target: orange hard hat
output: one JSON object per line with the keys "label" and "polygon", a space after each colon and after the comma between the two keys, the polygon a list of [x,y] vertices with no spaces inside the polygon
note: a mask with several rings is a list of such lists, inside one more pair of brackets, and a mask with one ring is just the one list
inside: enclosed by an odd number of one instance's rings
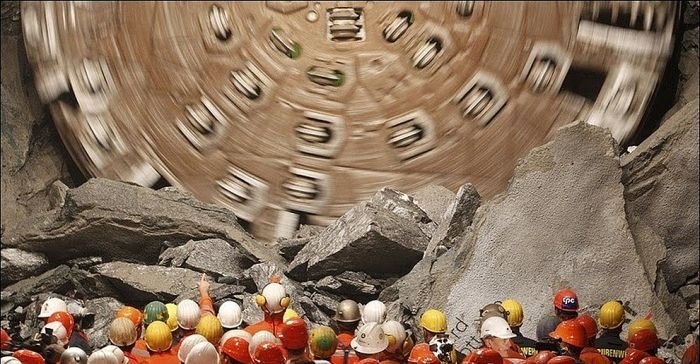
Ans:
{"label": "orange hard hat", "polygon": [[279,332],[278,337],[281,341],[284,348],[292,350],[298,350],[306,348],[308,344],[309,335],[305,321],[301,317],[296,317],[286,321]]}
{"label": "orange hard hat", "polygon": [[241,363],[247,364],[251,363],[251,358],[249,352],[249,342],[243,338],[239,337],[233,337],[228,339],[221,348],[221,353]]}
{"label": "orange hard hat", "polygon": [[122,317],[128,318],[133,322],[135,327],[138,328],[142,325],[143,321],[143,313],[136,308],[129,306],[125,306],[117,311],[116,316],[117,318]]}
{"label": "orange hard hat", "polygon": [[576,312],[579,308],[579,304],[578,299],[576,294],[573,290],[569,289],[561,289],[555,294],[553,303],[556,308],[563,311],[572,312]]}
{"label": "orange hard hat", "polygon": [[629,339],[628,344],[629,348],[635,349],[646,352],[653,350],[658,348],[658,338],[655,332],[651,330],[645,329],[646,330],[641,330],[633,334]]}
{"label": "orange hard hat", "polygon": [[665,362],[661,359],[655,356],[650,356],[644,358],[639,361],[639,364],[665,364]]}
{"label": "orange hard hat", "polygon": [[531,357],[533,362],[536,364],[546,364],[553,358],[557,356],[554,352],[544,350],[546,351],[539,351],[535,356]]}
{"label": "orange hard hat", "polygon": [[491,349],[486,348],[482,349],[479,349],[470,353],[462,362],[464,364],[502,364],[503,360],[502,356],[497,352]]}
{"label": "orange hard hat", "polygon": [[430,355],[434,355],[430,348],[430,346],[426,343],[421,343],[414,346],[411,351],[408,359],[407,360],[410,364],[418,363],[419,359],[425,356]]}
{"label": "orange hard hat", "polygon": [[622,364],[639,364],[641,360],[645,358],[650,356],[651,355],[641,350],[630,348],[629,348],[625,350],[625,356],[621,362],[619,363]]}
{"label": "orange hard hat", "polygon": [[4,350],[8,349],[11,343],[11,338],[7,332],[3,329],[0,329],[0,349]]}
{"label": "orange hard hat", "polygon": [[45,360],[40,354],[33,351],[23,349],[14,352],[12,356],[19,360],[23,364],[45,364]]}
{"label": "orange hard hat", "polygon": [[568,356],[555,356],[546,363],[549,364],[576,364],[576,360],[572,357]]}
{"label": "orange hard hat", "polygon": [[575,321],[585,328],[586,337],[589,339],[593,338],[597,336],[597,330],[598,332],[597,324],[594,318],[589,315],[581,315],[576,318]]}
{"label": "orange hard hat", "polygon": [[441,361],[434,355],[425,355],[423,356],[418,358],[417,361],[418,364],[441,364]]}
{"label": "orange hard hat", "polygon": [[55,312],[47,319],[47,323],[55,322],[59,322],[63,325],[67,332],[67,337],[70,338],[72,334],[74,327],[74,319],[72,315],[66,312]]}
{"label": "orange hard hat", "polygon": [[273,343],[265,342],[257,347],[252,358],[252,362],[256,364],[284,364],[286,361],[284,354],[281,347]]}
{"label": "orange hard hat", "polygon": [[366,358],[357,362],[357,364],[378,364],[380,363],[377,359],[373,358]]}
{"label": "orange hard hat", "polygon": [[574,346],[580,348],[585,348],[587,340],[586,337],[586,333],[584,327],[574,320],[568,320],[560,323],[556,328],[549,336],[555,339],[563,341],[563,342]]}

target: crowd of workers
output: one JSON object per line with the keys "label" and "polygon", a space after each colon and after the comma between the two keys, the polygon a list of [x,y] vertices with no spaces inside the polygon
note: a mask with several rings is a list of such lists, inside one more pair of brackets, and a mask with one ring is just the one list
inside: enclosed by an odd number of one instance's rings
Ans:
{"label": "crowd of workers", "polygon": [[[345,300],[339,303],[333,318],[337,326],[335,330],[328,326],[317,326],[310,330],[304,320],[289,307],[290,299],[283,285],[273,279],[256,297],[256,303],[263,311],[264,319],[244,328],[240,306],[232,301],[226,301],[215,311],[209,292],[209,284],[203,276],[199,283],[200,302],[187,299],[176,304],[155,301],[147,304],[142,311],[126,305],[117,311],[108,331],[109,345],[96,351],[91,351],[85,334],[75,323],[64,301],[51,297],[42,305],[39,317],[47,321],[36,338],[48,338],[45,345],[35,351],[20,348],[2,329],[2,364],[37,364],[50,363],[73,364],[310,364],[457,364],[458,353],[449,335],[446,315],[441,310],[429,309],[420,315],[419,323],[422,330],[422,343],[402,323],[388,319],[385,305],[377,299],[366,304],[361,309],[355,301]],[[553,304],[555,315],[539,320],[536,339],[525,338],[520,331],[524,316],[521,304],[512,298],[488,304],[480,311],[478,332],[482,346],[461,357],[461,364],[664,364],[656,355],[659,343],[655,326],[650,319],[637,319],[627,325],[627,341],[620,339],[626,311],[619,301],[611,301],[602,305],[597,320],[588,315],[579,315],[578,297],[572,290],[564,289],[556,293]],[[698,364],[697,335],[694,344],[687,349],[681,364]]]}

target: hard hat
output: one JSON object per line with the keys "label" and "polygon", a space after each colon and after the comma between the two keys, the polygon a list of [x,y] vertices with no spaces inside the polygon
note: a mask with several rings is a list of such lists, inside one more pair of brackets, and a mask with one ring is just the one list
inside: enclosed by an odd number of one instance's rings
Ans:
{"label": "hard hat", "polygon": [[417,364],[440,364],[441,362],[436,356],[431,354],[432,355],[423,355],[417,358],[415,362]]}
{"label": "hard hat", "polygon": [[274,282],[268,284],[263,288],[262,293],[256,296],[256,303],[264,310],[271,313],[278,313],[283,311],[290,305],[290,298],[287,294],[284,286],[279,283]]}
{"label": "hard hat", "polygon": [[562,356],[557,356],[549,360],[547,364],[575,364],[577,363],[575,359],[573,357],[560,355]]}
{"label": "hard hat", "polygon": [[166,322],[166,323],[169,327],[171,331],[171,332],[177,330],[179,326],[178,327],[176,312],[177,314],[177,305],[173,303],[169,303],[165,305],[168,313],[168,318]]}
{"label": "hard hat", "polygon": [[487,319],[491,317],[500,317],[506,320],[507,316],[507,312],[500,303],[498,300],[497,302],[485,305],[480,311],[480,316],[482,323]]}
{"label": "hard hat", "polygon": [[641,360],[651,355],[647,352],[636,349],[630,348],[625,349],[625,356],[619,364],[639,364]]}
{"label": "hard hat", "polygon": [[188,354],[185,361],[185,364],[214,364],[219,363],[219,356],[216,348],[213,343],[207,342],[200,342],[193,347]]}
{"label": "hard hat", "polygon": [[557,356],[554,352],[543,350],[545,351],[540,351],[535,355],[532,357],[534,362],[534,364],[547,364],[549,360]]}
{"label": "hard hat", "polygon": [[143,315],[141,311],[133,307],[129,306],[124,306],[117,311],[116,316],[118,318],[122,317],[127,318],[131,321],[136,328],[140,327],[143,323]]}
{"label": "hard hat", "polygon": [[336,350],[338,342],[337,337],[333,329],[327,326],[318,326],[311,330],[309,341],[309,347],[315,358],[326,359],[332,357]]}
{"label": "hard hat", "polygon": [[40,312],[38,316],[40,318],[48,318],[52,314],[56,312],[67,312],[67,306],[66,302],[61,299],[53,297],[55,298],[50,298],[45,301],[42,306]]}
{"label": "hard hat", "polygon": [[607,329],[614,329],[620,327],[624,321],[625,315],[625,311],[623,306],[620,301],[613,300],[605,303],[601,306],[600,311],[598,322],[601,327]]}
{"label": "hard hat", "polygon": [[172,334],[167,324],[161,321],[154,321],[148,325],[144,334],[144,339],[149,350],[156,352],[160,352],[168,350],[172,344]]}
{"label": "hard hat", "polygon": [[494,350],[486,348],[482,349],[479,349],[472,352],[469,355],[462,364],[502,364],[503,360],[500,354]]}
{"label": "hard hat", "polygon": [[192,348],[198,344],[204,342],[208,342],[206,338],[201,335],[197,334],[193,334],[188,336],[183,339],[178,350],[178,354],[177,355],[180,362],[183,363],[185,362],[188,355]]}
{"label": "hard hat", "polygon": [[137,334],[136,329],[133,323],[129,318],[125,317],[118,317],[112,321],[110,326],[108,335],[109,341],[113,344],[117,346],[123,347],[131,345],[137,340]]}
{"label": "hard hat", "polygon": [[113,354],[116,358],[118,363],[121,364],[128,364],[128,358],[126,358],[124,353],[119,347],[112,345],[108,345],[103,348],[99,350],[109,352]]}
{"label": "hard hat", "polygon": [[13,357],[9,356],[11,357],[4,357],[0,358],[0,364],[22,364],[17,358]]}
{"label": "hard hat", "polygon": [[285,349],[292,350],[298,350],[306,348],[308,344],[308,339],[309,337],[305,321],[301,318],[294,318],[285,322],[278,334],[278,337],[282,343],[282,345]]}
{"label": "hard hat", "polygon": [[445,333],[447,330],[447,318],[443,312],[435,309],[429,309],[422,314],[420,318],[420,326],[429,331],[435,333]]}
{"label": "hard hat", "polygon": [[191,299],[184,299],[177,305],[176,316],[178,325],[185,330],[192,330],[196,327],[200,320],[201,312],[199,305]]}
{"label": "hard hat", "polygon": [[661,359],[655,356],[650,356],[644,358],[639,361],[639,364],[665,364],[664,360]]}
{"label": "hard hat", "polygon": [[442,334],[438,334],[430,339],[429,346],[433,354],[443,363],[456,363],[456,353],[454,349],[454,342],[450,339],[448,335]]}
{"label": "hard hat", "polygon": [[555,330],[558,325],[561,321],[560,319],[555,316],[548,315],[541,318],[538,322],[536,331],[537,341],[544,342],[549,340],[549,334]]}
{"label": "hard hat", "polygon": [[55,336],[62,345],[66,345],[70,339],[67,335],[67,331],[61,322],[55,321],[54,322],[48,323],[42,327],[41,332],[46,334],[49,329],[52,330],[52,335]]}
{"label": "hard hat", "polygon": [[392,353],[400,352],[402,348],[407,335],[406,330],[403,325],[399,322],[394,320],[388,320],[382,324],[382,328],[387,338],[389,344],[386,350]]}
{"label": "hard hat", "polygon": [[81,349],[77,347],[68,347],[62,354],[60,358],[60,364],[86,364],[88,359],[87,354]]}
{"label": "hard hat", "polygon": [[250,342],[252,335],[246,331],[241,329],[232,329],[234,330],[229,330],[224,333],[220,341],[220,345],[222,345],[229,339],[234,337],[238,337],[243,339],[248,342]]}
{"label": "hard hat", "polygon": [[286,361],[282,348],[278,345],[268,342],[267,342],[260,345],[256,348],[252,358],[252,362],[256,364],[284,364]]}
{"label": "hard hat", "polygon": [[363,307],[362,316],[362,321],[366,324],[374,322],[380,324],[381,324],[385,321],[387,313],[385,304],[378,300],[374,300],[369,302]]}
{"label": "hard hat", "polygon": [[92,353],[88,358],[87,363],[90,364],[121,364],[113,353],[105,351],[99,350]]}
{"label": "hard hat", "polygon": [[501,302],[501,306],[505,309],[507,317],[506,318],[508,322],[511,327],[519,327],[522,325],[524,317],[523,309],[521,305],[517,300],[511,299],[507,299]]}
{"label": "hard hat", "polygon": [[66,330],[67,332],[67,337],[70,338],[72,334],[74,326],[74,319],[72,315],[67,312],[59,312],[54,313],[48,318],[47,323],[56,322],[61,322]]}
{"label": "hard hat", "polygon": [[257,347],[258,346],[264,343],[273,343],[281,346],[281,343],[277,337],[271,332],[266,330],[262,330],[255,333],[251,338],[249,345],[249,355],[253,356]]}
{"label": "hard hat", "polygon": [[513,332],[507,321],[503,318],[499,316],[494,316],[486,319],[481,326],[481,333],[480,337],[483,339],[489,337],[494,337],[504,339],[508,339],[512,338],[516,336]]}
{"label": "hard hat", "polygon": [[579,304],[578,299],[576,294],[573,290],[569,289],[560,289],[555,295],[553,301],[554,306],[558,309],[562,311],[571,312],[576,312],[579,308]]}
{"label": "hard hat", "polygon": [[636,332],[643,330],[651,330],[655,333],[657,333],[656,327],[654,323],[650,320],[646,319],[635,319],[628,325],[627,330],[628,339],[632,337]]}
{"label": "hard hat", "polygon": [[225,343],[221,346],[221,350],[222,354],[227,356],[233,359],[238,362],[245,364],[249,364],[251,361],[251,357],[249,351],[249,342],[244,339],[240,337],[232,337],[225,341]]}
{"label": "hard hat", "polygon": [[581,315],[576,318],[575,321],[584,327],[585,332],[588,339],[595,338],[597,335],[598,330],[596,322],[590,315]]}
{"label": "hard hat", "polygon": [[223,334],[223,329],[220,322],[216,316],[210,315],[204,315],[199,321],[194,332],[203,336],[213,345],[218,345],[219,341]]}
{"label": "hard hat", "polygon": [[45,364],[45,360],[40,354],[30,350],[23,349],[13,352],[12,356],[17,359],[23,364]]}
{"label": "hard hat", "polygon": [[371,358],[366,358],[358,361],[357,364],[379,364],[380,362],[379,360],[369,357]]}
{"label": "hard hat", "polygon": [[4,329],[0,329],[0,349],[4,350],[8,349],[12,341],[11,337],[9,335]]}
{"label": "hard hat", "polygon": [[369,322],[362,326],[358,331],[355,337],[351,342],[351,347],[356,351],[362,354],[367,354],[369,355],[378,353],[384,351],[388,346],[388,340],[383,330],[381,325],[376,322]]}
{"label": "hard hat", "polygon": [[168,313],[164,303],[157,301],[152,301],[145,306],[144,311],[144,324],[149,325],[156,321],[166,322],[168,318]]}
{"label": "hard hat", "polygon": [[360,310],[358,304],[354,300],[347,299],[340,302],[337,306],[335,315],[333,320],[340,322],[356,322],[361,319],[361,315]]}
{"label": "hard hat", "polygon": [[549,336],[552,338],[563,341],[563,342],[574,346],[578,348],[584,348],[587,342],[585,328],[577,322],[573,320],[568,320],[560,323],[557,327]]}
{"label": "hard hat", "polygon": [[[409,354],[407,359],[408,363],[412,364],[416,364],[422,357],[429,356],[434,356],[433,352],[431,351],[430,346],[426,343],[419,343],[413,347]],[[436,356],[435,359],[439,361]]]}
{"label": "hard hat", "polygon": [[658,338],[654,330],[644,329],[635,332],[634,334],[628,337],[628,347],[634,349],[646,352],[657,349],[659,347],[658,342]]}
{"label": "hard hat", "polygon": [[283,322],[285,322],[293,318],[299,317],[299,315],[297,312],[290,308],[287,308],[284,313],[283,318]]}
{"label": "hard hat", "polygon": [[[230,301],[225,301],[220,307],[217,316],[223,327],[229,329],[235,328],[240,326],[242,322],[242,313],[241,308],[236,302]],[[285,311],[285,315],[287,314]]]}

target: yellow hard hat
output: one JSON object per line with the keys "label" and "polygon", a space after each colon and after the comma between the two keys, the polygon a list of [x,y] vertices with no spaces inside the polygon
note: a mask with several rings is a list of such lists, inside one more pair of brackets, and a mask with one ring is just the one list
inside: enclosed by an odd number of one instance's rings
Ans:
{"label": "yellow hard hat", "polygon": [[177,330],[178,328],[176,313],[177,311],[177,305],[173,303],[169,303],[165,305],[168,313],[168,318],[166,322],[166,323],[169,327],[171,331],[171,332]]}
{"label": "yellow hard hat", "polygon": [[290,319],[299,317],[298,313],[292,309],[291,308],[287,308],[283,316],[283,322],[285,322]]}
{"label": "yellow hard hat", "polygon": [[506,318],[510,327],[519,327],[522,325],[524,317],[523,309],[521,305],[517,300],[511,299],[507,299],[501,302],[501,306],[507,311],[507,316]]}
{"label": "yellow hard hat", "polygon": [[147,327],[144,335],[144,339],[149,350],[156,352],[160,352],[168,350],[171,346],[172,342],[172,335],[170,329],[167,324],[161,321],[154,321]]}
{"label": "yellow hard hat", "polygon": [[636,333],[642,330],[650,330],[657,334],[657,331],[655,325],[651,320],[645,319],[636,319],[629,324],[628,329],[628,338],[633,336]]}
{"label": "yellow hard hat", "polygon": [[204,315],[200,320],[195,329],[195,333],[201,335],[207,339],[211,343],[216,346],[219,342],[223,334],[223,328],[220,322],[216,316],[212,315]]}
{"label": "yellow hard hat", "polygon": [[445,333],[447,330],[447,318],[443,312],[435,309],[429,309],[423,313],[420,319],[420,326],[429,331],[435,333]]}
{"label": "yellow hard hat", "polygon": [[625,317],[625,313],[623,305],[618,301],[613,300],[607,302],[601,306],[600,311],[599,318],[598,322],[600,327],[607,329],[613,329],[617,328],[621,326],[623,322]]}

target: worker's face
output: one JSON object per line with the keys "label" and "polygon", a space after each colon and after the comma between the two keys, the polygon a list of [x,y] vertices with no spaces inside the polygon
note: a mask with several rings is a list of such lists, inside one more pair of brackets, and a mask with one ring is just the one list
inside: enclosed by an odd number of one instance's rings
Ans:
{"label": "worker's face", "polygon": [[498,352],[501,356],[506,357],[510,346],[510,339],[504,339],[493,337],[485,339],[484,341],[487,347],[493,350]]}

